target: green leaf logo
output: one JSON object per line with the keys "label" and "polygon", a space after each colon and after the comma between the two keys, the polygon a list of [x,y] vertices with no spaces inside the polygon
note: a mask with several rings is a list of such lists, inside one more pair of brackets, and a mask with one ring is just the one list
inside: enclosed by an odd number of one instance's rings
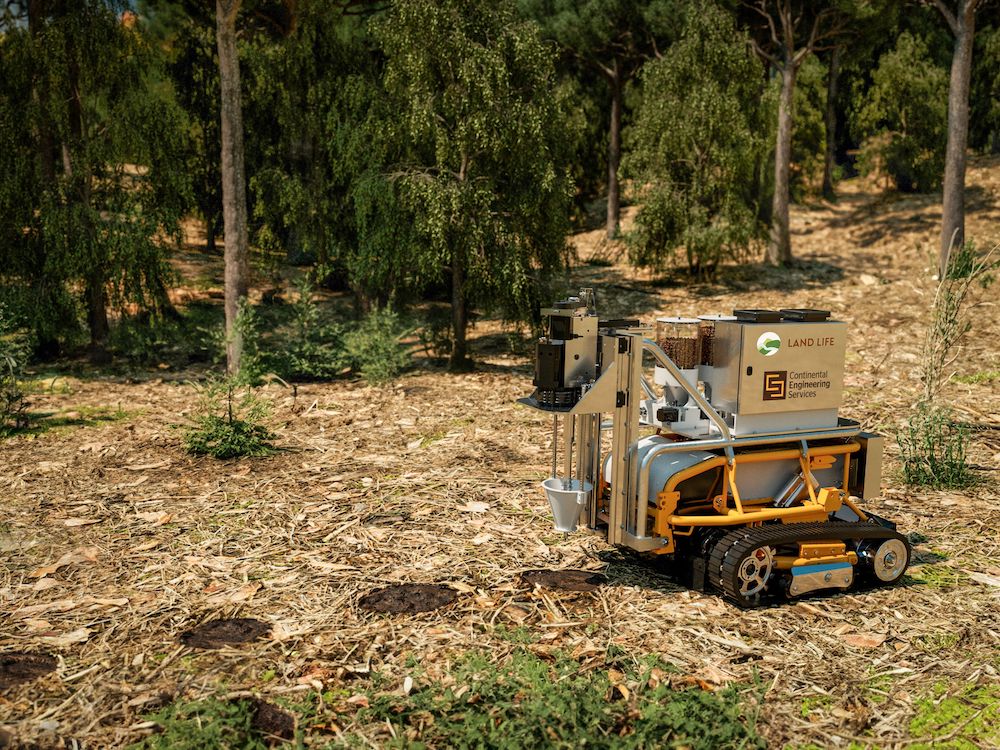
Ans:
{"label": "green leaf logo", "polygon": [[781,345],[781,340],[777,333],[769,331],[762,334],[757,341],[757,349],[763,356],[772,356],[777,353]]}

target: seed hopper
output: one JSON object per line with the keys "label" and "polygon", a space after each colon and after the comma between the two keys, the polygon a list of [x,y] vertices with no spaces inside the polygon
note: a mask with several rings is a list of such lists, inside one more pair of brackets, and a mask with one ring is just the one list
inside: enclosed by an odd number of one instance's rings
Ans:
{"label": "seed hopper", "polygon": [[823,591],[892,584],[900,579],[910,561],[910,543],[889,521],[864,510],[861,502],[880,493],[883,439],[840,415],[848,328],[825,311],[811,309],[735,310],[731,316],[664,317],[651,328],[635,320],[601,320],[591,289],[541,310],[548,334],[537,342],[533,394],[519,402],[552,416],[552,472],[542,484],[558,531],[572,532],[581,524],[605,537],[609,543],[673,561],[690,587],[718,592],[741,608]]}

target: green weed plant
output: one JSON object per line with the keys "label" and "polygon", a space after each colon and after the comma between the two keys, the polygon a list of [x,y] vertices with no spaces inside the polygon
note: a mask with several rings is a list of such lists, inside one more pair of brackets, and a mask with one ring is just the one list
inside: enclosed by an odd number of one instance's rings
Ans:
{"label": "green weed plant", "polygon": [[968,429],[952,420],[950,409],[931,405],[919,406],[897,438],[902,464],[903,477],[908,485],[947,488],[962,488],[970,485],[975,478],[967,463],[967,453],[969,438]]}
{"label": "green weed plant", "polygon": [[[366,697],[360,710],[337,708],[338,699],[352,692],[336,690],[304,697],[301,703],[284,705],[298,716],[299,733],[294,746],[339,747],[371,747],[374,739],[379,747],[479,749],[568,748],[685,748],[689,750],[749,750],[766,746],[756,729],[758,689],[733,685],[717,692],[671,686],[669,666],[653,656],[638,664],[609,655],[607,663],[595,668],[560,654],[543,657],[519,648],[507,658],[498,661],[475,651],[455,660],[448,680],[425,682],[414,664],[415,688],[407,695],[396,689],[395,681],[376,675],[359,691]],[[252,705],[245,701],[224,702],[213,699],[169,705],[150,717],[159,730],[132,748],[139,750],[214,750],[265,747],[266,738],[253,727]],[[346,729],[324,745],[322,738],[307,736],[309,726],[328,725],[331,721]],[[374,727],[391,728],[391,732],[375,738],[366,735]],[[368,727],[364,737],[354,727]]]}

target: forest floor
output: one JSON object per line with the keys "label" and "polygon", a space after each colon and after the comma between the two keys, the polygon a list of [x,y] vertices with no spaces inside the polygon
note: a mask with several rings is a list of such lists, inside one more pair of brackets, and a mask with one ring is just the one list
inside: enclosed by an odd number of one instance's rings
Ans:
{"label": "forest floor", "polygon": [[[531,391],[528,357],[509,353],[499,325],[481,320],[473,332],[478,369],[456,376],[424,363],[384,388],[353,381],[265,386],[282,452],[268,458],[222,462],[186,456],[178,429],[196,406],[195,372],[165,366],[126,376],[46,373],[33,381],[32,410],[50,415],[47,428],[0,443],[0,746],[119,747],[160,736],[178,747],[207,747],[207,739],[180,745],[185,704],[206,723],[252,721],[279,736],[287,731],[271,703],[291,711],[305,745],[382,746],[420,738],[442,748],[459,742],[433,731],[457,731],[440,706],[460,706],[474,742],[498,727],[473,724],[492,664],[529,705],[531,684],[506,667],[526,658],[592,677],[602,703],[632,705],[655,683],[732,702],[771,747],[1000,747],[1000,445],[1000,318],[995,301],[981,308],[944,397],[973,429],[970,455],[981,482],[966,491],[914,491],[901,482],[894,438],[920,392],[916,366],[934,293],[933,264],[941,206],[933,196],[884,195],[858,180],[849,180],[835,204],[798,205],[792,213],[796,266],[783,272],[754,265],[722,268],[714,281],[686,285],[631,270],[597,232],[575,237],[581,260],[569,284],[596,287],[603,314],[641,316],[727,313],[735,307],[817,307],[850,324],[845,415],[888,435],[884,495],[868,505],[916,540],[913,566],[900,586],[860,593],[815,597],[757,611],[738,611],[714,596],[689,592],[641,561],[617,552],[583,530],[567,536],[553,531],[539,483],[548,470],[550,424],[514,401]],[[986,245],[1000,240],[1000,160],[979,160],[971,165],[968,235]],[[417,614],[372,614],[360,606],[365,593],[400,582],[445,584],[458,596],[444,608]],[[212,650],[186,646],[178,637],[200,623],[224,617],[256,618],[267,626],[257,642]],[[583,569],[607,576],[587,591],[563,591],[525,583],[520,574],[533,569]],[[218,296],[217,261],[187,253],[188,282],[176,297]],[[55,671],[17,686],[4,656],[15,651],[51,653]],[[571,736],[578,717],[567,717],[548,736]],[[633,731],[639,713],[627,714],[621,733]]]}

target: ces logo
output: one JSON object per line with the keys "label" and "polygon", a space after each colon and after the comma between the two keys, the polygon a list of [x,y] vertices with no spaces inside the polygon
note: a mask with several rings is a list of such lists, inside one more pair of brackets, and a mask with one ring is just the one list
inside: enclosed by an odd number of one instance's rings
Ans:
{"label": "ces logo", "polygon": [[788,374],[787,371],[764,371],[763,397],[763,401],[782,400],[786,399],[787,391]]}

